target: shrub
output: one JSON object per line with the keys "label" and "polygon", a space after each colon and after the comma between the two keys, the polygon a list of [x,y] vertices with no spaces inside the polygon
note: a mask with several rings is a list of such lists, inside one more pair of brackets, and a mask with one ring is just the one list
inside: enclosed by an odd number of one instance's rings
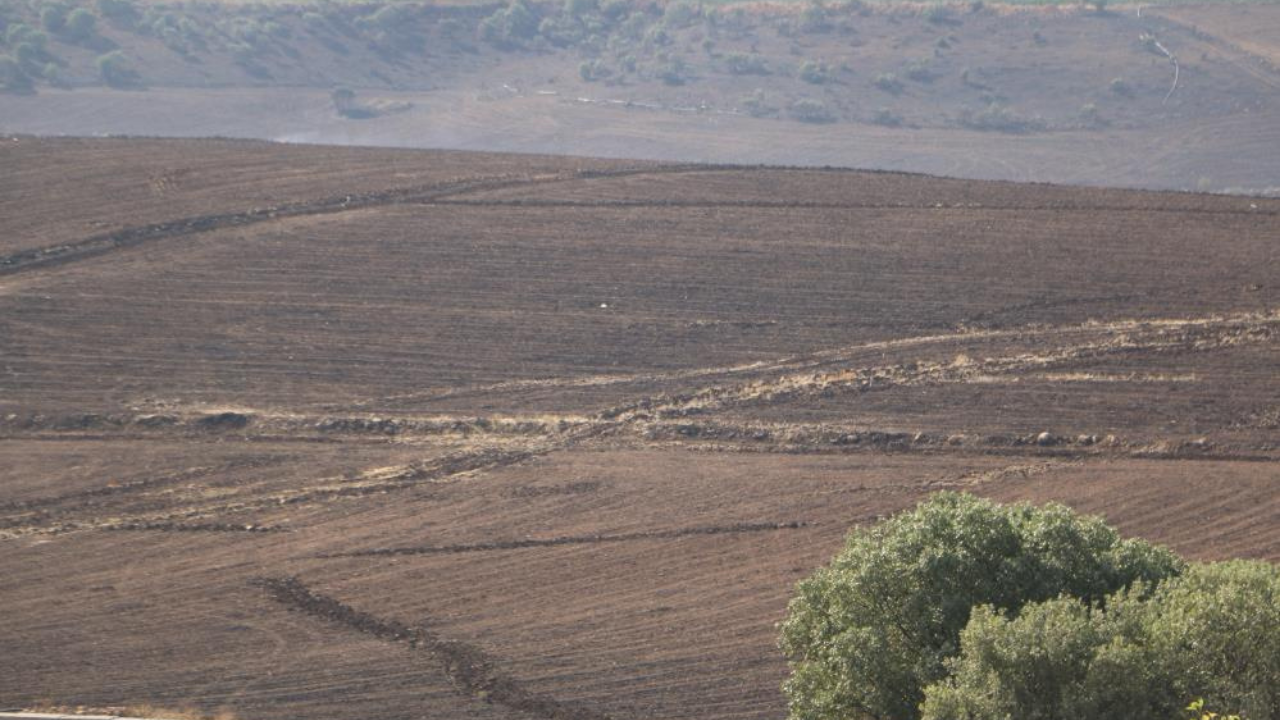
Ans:
{"label": "shrub", "polygon": [[824,84],[830,79],[830,72],[828,67],[824,62],[818,61],[805,61],[799,66],[798,73],[800,79],[811,84]]}
{"label": "shrub", "polygon": [[135,85],[138,81],[138,74],[133,70],[125,56],[119,51],[113,51],[97,57],[96,64],[101,78],[106,85],[113,87],[127,87]]}
{"label": "shrub", "polygon": [[1046,125],[1040,117],[1027,117],[1019,114],[998,102],[992,101],[984,108],[976,112],[967,109],[962,112],[960,119],[962,124],[970,128],[980,130],[1013,133],[1029,132],[1043,129]]}
{"label": "shrub", "polygon": [[1112,93],[1118,95],[1125,97],[1129,97],[1133,95],[1132,87],[1122,78],[1116,77],[1109,84],[1109,88]]}
{"label": "shrub", "polygon": [[904,122],[903,117],[899,114],[887,107],[879,107],[871,117],[871,121],[876,124],[889,127],[896,127],[901,126]]}
{"label": "shrub", "polygon": [[894,73],[882,73],[875,78],[874,85],[878,88],[886,92],[896,94],[902,91],[903,84]]}
{"label": "shrub", "polygon": [[686,0],[676,0],[667,4],[664,10],[662,20],[663,26],[671,30],[678,30],[693,24],[703,16],[702,10],[697,6]]}
{"label": "shrub", "polygon": [[564,10],[567,15],[576,18],[580,18],[596,12],[599,10],[598,0],[565,0],[564,6]]}
{"label": "shrub", "polygon": [[923,712],[924,720],[1000,720],[1007,717],[1053,720],[1075,718],[1123,718],[1127,720],[1170,720],[1190,697],[1202,698],[1186,709],[1203,711],[1207,699],[1212,706],[1240,710],[1249,720],[1271,720],[1280,714],[1280,571],[1265,562],[1237,562],[1193,566],[1182,577],[1169,579],[1147,597],[1136,591],[1123,591],[1092,607],[1069,596],[1026,606],[1017,616],[987,607],[977,608],[961,636],[961,653],[948,664],[954,676],[927,689]]}
{"label": "shrub", "polygon": [[793,103],[790,108],[790,115],[797,120],[810,123],[825,123],[834,122],[836,117],[821,100],[810,99],[802,99]]}
{"label": "shrub", "polygon": [[767,62],[763,57],[754,54],[732,53],[726,57],[726,63],[729,71],[736,75],[769,75],[770,71]]}
{"label": "shrub", "polygon": [[771,116],[776,114],[778,109],[768,104],[762,89],[757,88],[750,94],[743,97],[740,102],[743,107],[750,116],[757,118]]}
{"label": "shrub", "polygon": [[688,80],[688,71],[686,63],[679,58],[673,58],[661,67],[656,75],[667,85],[672,86],[679,86],[685,84]]}
{"label": "shrub", "polygon": [[603,79],[607,79],[613,75],[612,70],[606,65],[598,60],[589,60],[580,64],[579,69],[579,74],[582,79],[587,82],[592,82]]}
{"label": "shrub", "polygon": [[140,17],[136,7],[131,0],[97,0],[97,7],[101,16],[117,24],[127,27],[132,27]]}
{"label": "shrub", "polygon": [[930,23],[947,25],[960,24],[958,20],[954,18],[949,8],[940,4],[927,6],[922,13],[922,17]]}
{"label": "shrub", "polygon": [[1183,564],[1170,552],[1138,540],[1125,540],[1098,518],[1080,516],[1062,506],[999,505],[967,495],[940,492],[913,509],[872,527],[855,529],[833,562],[799,584],[782,627],[781,646],[791,663],[792,675],[784,687],[793,719],[819,720],[868,716],[889,720],[918,719],[925,688],[948,676],[947,660],[956,655],[973,606],[990,605],[996,612],[1015,613],[1028,603],[1050,600],[1064,593],[1094,603],[1137,582],[1152,583],[1178,574]]}
{"label": "shrub", "polygon": [[811,33],[821,33],[829,31],[831,28],[826,7],[822,4],[821,0],[811,0],[801,13],[799,24],[802,32]]}
{"label": "shrub", "polygon": [[47,31],[56,35],[62,33],[65,28],[66,22],[70,9],[66,6],[59,4],[50,4],[43,7],[40,13],[41,26]]}
{"label": "shrub", "polygon": [[932,82],[935,78],[929,59],[917,59],[907,64],[904,69],[904,73],[907,78],[914,81],[925,83]]}
{"label": "shrub", "polygon": [[66,17],[64,32],[67,38],[75,42],[80,43],[89,41],[96,37],[97,32],[96,28],[97,18],[93,13],[84,8],[77,8]]}
{"label": "shrub", "polygon": [[14,93],[27,93],[31,91],[33,86],[30,78],[23,69],[19,61],[7,55],[0,55],[0,89]]}
{"label": "shrub", "polygon": [[480,32],[482,39],[501,46],[512,46],[532,37],[538,32],[539,21],[533,10],[522,0],[513,0],[508,7],[500,9],[480,23]]}

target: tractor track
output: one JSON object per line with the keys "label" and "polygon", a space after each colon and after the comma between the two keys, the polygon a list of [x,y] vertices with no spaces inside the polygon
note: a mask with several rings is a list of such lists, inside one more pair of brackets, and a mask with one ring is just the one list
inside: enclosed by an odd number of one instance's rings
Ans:
{"label": "tractor track", "polygon": [[433,202],[470,193],[605,177],[672,174],[724,170],[725,166],[682,165],[561,173],[544,176],[503,176],[481,177],[414,187],[341,195],[232,212],[203,215],[118,230],[59,245],[23,250],[0,256],[0,278],[33,270],[51,268],[90,259],[140,245],[231,228],[245,227],[292,218],[333,214],[387,206]]}
{"label": "tractor track", "polygon": [[380,618],[313,590],[296,577],[270,577],[253,580],[252,584],[264,591],[271,600],[301,613],[383,641],[404,645],[412,650],[425,652],[439,663],[444,673],[460,694],[472,697],[522,713],[549,720],[608,720],[608,716],[582,704],[563,701],[547,694],[532,691],[519,681],[499,669],[497,660],[475,645],[442,637],[428,628],[408,625],[393,619]]}
{"label": "tractor track", "polygon": [[707,526],[617,534],[599,534],[538,539],[533,538],[466,544],[380,548],[319,555],[315,557],[326,559],[361,557],[456,554],[581,545],[592,545],[641,541],[675,539],[687,537],[755,533],[799,529],[810,527],[811,523],[799,521],[772,523],[741,523],[719,526]]}
{"label": "tractor track", "polygon": [[1265,210],[1258,208],[1187,208],[1076,204],[1034,206],[1030,205],[993,205],[977,203],[939,203],[921,204],[899,203],[848,203],[811,201],[723,200],[684,200],[678,199],[582,201],[527,198],[498,199],[441,197],[423,199],[416,204],[444,206],[622,209],[649,208],[800,210],[906,210],[919,212],[967,210],[978,212],[1039,212],[1177,214],[1219,216],[1244,215],[1270,217],[1280,216],[1280,210]]}

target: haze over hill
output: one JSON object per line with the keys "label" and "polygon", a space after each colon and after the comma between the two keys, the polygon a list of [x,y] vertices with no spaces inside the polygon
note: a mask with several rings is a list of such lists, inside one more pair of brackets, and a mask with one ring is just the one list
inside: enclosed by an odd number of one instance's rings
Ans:
{"label": "haze over hill", "polygon": [[44,134],[219,135],[303,142],[495,150],[669,160],[885,168],[967,177],[1258,193],[1280,188],[1280,31],[1280,5],[1126,6],[851,3],[704,5],[611,0],[473,5],[389,3],[245,4],[41,1],[0,6],[4,58],[0,58],[0,131]]}

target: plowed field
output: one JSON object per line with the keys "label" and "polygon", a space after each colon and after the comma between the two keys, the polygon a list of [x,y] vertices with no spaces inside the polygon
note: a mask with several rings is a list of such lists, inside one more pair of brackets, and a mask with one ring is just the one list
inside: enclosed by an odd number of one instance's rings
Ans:
{"label": "plowed field", "polygon": [[1196,558],[1280,558],[1280,254],[1280,201],[946,180],[901,174],[644,164],[521,156],[290,147],[228,141],[18,140],[0,153],[0,497],[0,706],[149,704],[258,718],[779,718],[786,667],[773,643],[793,583],[835,553],[851,525],[871,523],[940,489],[967,490],[1003,500],[1062,501]]}

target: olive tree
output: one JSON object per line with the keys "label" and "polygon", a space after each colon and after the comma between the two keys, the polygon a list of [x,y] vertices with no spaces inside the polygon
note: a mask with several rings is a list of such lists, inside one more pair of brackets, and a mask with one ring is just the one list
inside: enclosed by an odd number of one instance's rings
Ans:
{"label": "olive tree", "polygon": [[938,493],[907,512],[870,527],[855,529],[834,561],[800,583],[781,628],[781,646],[791,663],[792,675],[785,685],[792,720],[834,720],[838,719],[916,720],[927,687],[950,676],[949,660],[959,654],[961,637],[975,606],[985,605],[1012,618],[1026,605],[1066,595],[1094,604],[1137,582],[1149,586],[1178,574],[1184,565],[1173,553],[1142,541],[1123,539],[1100,519],[1078,515],[1064,506],[1001,505],[966,494]]}
{"label": "olive tree", "polygon": [[1180,577],[1168,580],[1150,593],[1123,590],[1095,606],[1067,596],[1026,606],[1016,616],[985,606],[976,609],[961,636],[961,653],[947,663],[953,675],[927,688],[922,717],[926,720],[1071,720],[1170,720],[1192,700],[1253,720],[1280,719],[1280,570],[1265,562],[1236,562],[1193,566]]}

